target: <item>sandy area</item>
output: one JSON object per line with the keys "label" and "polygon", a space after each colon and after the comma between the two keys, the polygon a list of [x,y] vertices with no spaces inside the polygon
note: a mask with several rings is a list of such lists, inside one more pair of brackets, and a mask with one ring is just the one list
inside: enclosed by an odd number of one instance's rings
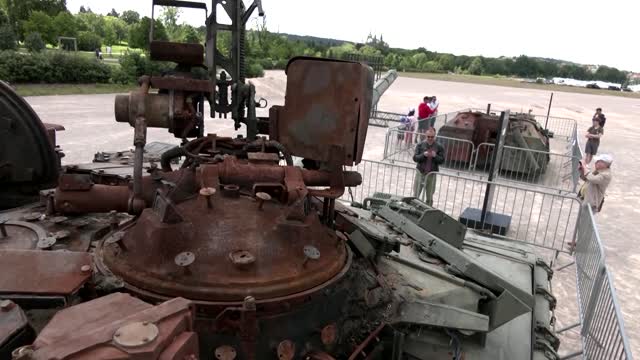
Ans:
{"label": "sandy area", "polygon": [[[640,318],[633,316],[640,312],[640,295],[635,291],[640,282],[640,248],[633,245],[640,240],[634,218],[640,214],[640,183],[632,178],[640,168],[640,156],[633,153],[630,148],[640,140],[640,127],[636,122],[640,117],[640,100],[620,97],[565,93],[555,93],[551,116],[576,118],[580,130],[585,130],[590,125],[592,112],[597,107],[602,107],[608,119],[600,152],[611,152],[616,159],[613,166],[614,178],[609,190],[603,212],[596,217],[607,254],[607,263],[614,276],[614,280],[632,347],[635,353],[640,353]],[[114,94],[73,96],[32,97],[27,100],[44,121],[64,125],[68,130],[59,134],[58,139],[66,154],[65,163],[91,161],[95,152],[99,150],[119,150],[131,146],[133,133],[128,124],[115,123],[113,112]],[[416,107],[423,95],[437,95],[440,100],[440,113],[447,112],[469,107],[486,108],[487,103],[492,103],[495,108],[509,108],[515,111],[527,111],[531,109],[536,113],[545,113],[550,94],[545,91],[439,81],[400,77],[382,98],[378,108],[385,111],[404,112],[410,107]],[[283,72],[268,71],[265,78],[255,80],[258,95],[266,98],[270,105],[283,104],[285,80]],[[384,147],[385,128],[369,127],[365,159],[381,160]],[[206,120],[207,132],[230,135],[234,133],[232,121],[223,119]],[[149,129],[149,140],[177,142],[165,129]],[[574,301],[570,285],[558,290],[560,300]],[[559,319],[561,323],[568,324],[572,319]]]}

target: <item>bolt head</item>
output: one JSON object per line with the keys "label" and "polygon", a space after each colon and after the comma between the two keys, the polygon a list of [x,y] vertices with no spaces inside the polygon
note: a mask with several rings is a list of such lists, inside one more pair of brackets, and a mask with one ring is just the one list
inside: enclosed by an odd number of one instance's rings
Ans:
{"label": "bolt head", "polygon": [[3,300],[1,301],[0,302],[0,310],[5,312],[11,310],[15,304],[10,300]]}
{"label": "bolt head", "polygon": [[216,189],[211,187],[204,187],[199,190],[200,195],[207,197],[210,196],[214,195],[216,193]]}
{"label": "bolt head", "polygon": [[271,196],[267,193],[263,192],[257,192],[255,195],[257,199],[264,201],[268,201],[271,200]]}

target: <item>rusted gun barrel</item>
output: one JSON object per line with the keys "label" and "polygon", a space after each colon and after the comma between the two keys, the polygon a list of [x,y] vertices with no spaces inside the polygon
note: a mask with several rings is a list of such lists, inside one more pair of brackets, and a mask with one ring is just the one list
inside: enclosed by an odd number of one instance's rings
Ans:
{"label": "rusted gun barrel", "polygon": [[372,102],[372,108],[374,108],[383,94],[392,84],[398,76],[397,71],[393,69],[391,69],[381,76],[379,80],[374,84]]}

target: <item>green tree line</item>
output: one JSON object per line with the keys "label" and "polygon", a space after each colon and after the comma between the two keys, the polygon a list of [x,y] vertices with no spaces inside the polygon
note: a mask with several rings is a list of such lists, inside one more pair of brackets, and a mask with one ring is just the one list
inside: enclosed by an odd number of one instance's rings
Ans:
{"label": "green tree line", "polygon": [[[535,78],[567,77],[582,80],[599,80],[620,83],[626,83],[628,73],[612,67],[601,66],[593,73],[583,65],[525,56],[496,58],[477,56],[456,55],[431,51],[424,48],[408,49],[390,48],[383,38],[370,35],[364,44],[335,40],[280,34],[268,31],[266,23],[257,23],[254,30],[247,31],[246,51],[249,73],[260,75],[262,69],[283,68],[292,56],[314,56],[336,58],[344,58],[349,54],[360,54],[381,57],[386,68],[395,68],[401,71],[430,72],[450,72],[462,74],[512,76]],[[60,36],[77,38],[78,50],[92,51],[105,45],[127,44],[129,48],[145,50],[149,47],[148,30],[152,20],[131,10],[119,12],[115,9],[104,15],[92,12],[90,8],[82,6],[77,14],[70,13],[66,7],[66,0],[0,0],[0,49],[15,49],[20,41],[29,49],[38,50],[45,47],[41,44],[57,45]],[[205,26],[194,27],[180,21],[181,9],[169,7],[164,8],[154,25],[154,39],[181,42],[203,43],[205,39]],[[218,35],[218,46],[222,52],[228,52],[230,45],[230,33],[223,32]]]}

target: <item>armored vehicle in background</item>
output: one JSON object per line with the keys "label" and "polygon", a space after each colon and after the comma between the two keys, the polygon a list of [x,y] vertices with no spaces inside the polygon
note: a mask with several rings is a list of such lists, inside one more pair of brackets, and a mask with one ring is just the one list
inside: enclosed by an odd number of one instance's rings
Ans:
{"label": "armored vehicle in background", "polygon": [[[510,115],[505,140],[505,149],[500,166],[500,170],[506,173],[520,176],[525,175],[539,176],[544,173],[549,162],[549,134],[540,126],[532,115],[524,113],[514,113]],[[472,142],[478,154],[472,154],[472,147],[453,142],[445,142],[446,158],[456,162],[469,163],[473,160],[472,157],[476,156],[478,160],[476,166],[480,168],[488,168],[486,162],[491,159],[490,153],[493,149],[498,129],[499,115],[471,111],[458,113],[453,119],[446,122],[439,130],[438,135],[443,137],[464,140]]]}

